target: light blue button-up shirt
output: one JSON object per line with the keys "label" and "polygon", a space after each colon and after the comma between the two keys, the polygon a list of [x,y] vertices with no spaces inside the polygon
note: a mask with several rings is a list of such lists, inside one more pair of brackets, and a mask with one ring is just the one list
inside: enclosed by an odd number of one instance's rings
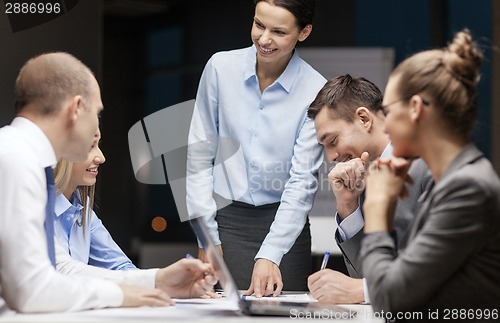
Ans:
{"label": "light blue button-up shirt", "polygon": [[317,186],[316,173],[323,160],[321,147],[317,141],[313,121],[305,117],[307,109],[327,80],[299,57],[296,50],[285,70],[274,83],[261,92],[256,72],[256,50],[254,46],[248,48],[217,53],[208,61],[200,81],[189,136],[187,171],[187,195],[188,211],[191,217],[207,216],[211,236],[220,244],[215,216],[216,205],[212,195],[213,191],[226,198],[258,206],[271,203],[281,202],[270,231],[255,258],[265,258],[279,264],[283,255],[291,248],[302,230],[312,205]]}
{"label": "light blue button-up shirt", "polygon": [[59,194],[56,198],[55,211],[56,215],[55,230],[55,234],[60,245],[69,252],[70,256],[74,259],[93,266],[114,270],[124,270],[137,269],[112,238],[110,234],[92,209],[84,236],[82,227],[77,224],[82,222],[83,207],[76,191],[71,198],[71,203],[63,194]]}

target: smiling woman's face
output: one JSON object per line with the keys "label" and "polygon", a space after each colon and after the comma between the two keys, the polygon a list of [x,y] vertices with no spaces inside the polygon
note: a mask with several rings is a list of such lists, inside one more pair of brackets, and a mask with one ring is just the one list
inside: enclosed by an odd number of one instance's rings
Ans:
{"label": "smiling woman's face", "polygon": [[95,184],[98,173],[98,169],[99,165],[105,162],[105,158],[102,152],[99,147],[99,143],[101,136],[99,131],[95,137],[93,142],[92,147],[85,162],[73,164],[71,180],[70,181],[70,186],[76,189],[76,187],[81,186],[91,186]]}
{"label": "smiling woman's face", "polygon": [[252,26],[251,35],[252,40],[257,50],[257,58],[259,62],[268,63],[277,63],[288,62],[292,52],[296,45],[297,41],[302,41],[306,39],[310,32],[310,25],[302,30],[298,27],[295,16],[289,10],[276,6],[265,1],[261,1],[256,5],[255,12],[254,21]]}

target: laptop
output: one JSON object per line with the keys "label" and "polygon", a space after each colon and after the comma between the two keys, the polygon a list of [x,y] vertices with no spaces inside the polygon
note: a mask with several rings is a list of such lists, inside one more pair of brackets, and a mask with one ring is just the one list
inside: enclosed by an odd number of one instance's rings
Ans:
{"label": "laptop", "polygon": [[278,301],[275,299],[270,300],[265,298],[255,299],[243,299],[238,292],[236,284],[223,258],[217,250],[214,242],[210,235],[204,217],[200,217],[189,220],[194,232],[200,241],[204,248],[208,259],[212,265],[219,279],[219,283],[224,290],[225,296],[228,300],[237,304],[241,314],[246,315],[283,316],[293,318],[312,318],[351,319],[355,319],[358,313],[354,310],[345,308],[341,306],[326,304],[314,301],[308,302],[296,302]]}

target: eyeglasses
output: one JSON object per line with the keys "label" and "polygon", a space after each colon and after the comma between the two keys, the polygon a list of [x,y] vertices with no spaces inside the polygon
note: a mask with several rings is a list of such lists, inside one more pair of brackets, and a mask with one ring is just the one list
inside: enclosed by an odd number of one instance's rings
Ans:
{"label": "eyeglasses", "polygon": [[[382,110],[384,113],[385,115],[386,108],[392,105],[402,101],[406,101],[410,100],[413,95],[409,96],[406,96],[400,99],[396,100],[384,105],[380,105],[376,108],[377,112],[378,110]],[[430,102],[426,100],[419,95],[418,95],[421,99],[423,104],[427,106],[431,103]]]}

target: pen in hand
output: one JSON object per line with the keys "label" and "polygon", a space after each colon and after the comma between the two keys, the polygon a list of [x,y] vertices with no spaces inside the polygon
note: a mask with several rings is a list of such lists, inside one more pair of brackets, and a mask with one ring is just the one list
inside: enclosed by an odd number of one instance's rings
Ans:
{"label": "pen in hand", "polygon": [[[190,259],[197,259],[191,255],[192,254],[187,253],[185,257],[185,258]],[[210,271],[208,271],[204,273],[206,277],[207,276],[211,276],[214,274]]]}
{"label": "pen in hand", "polygon": [[330,252],[328,251],[326,251],[324,255],[322,263],[320,269],[321,270],[325,269],[327,265],[330,255]]}

